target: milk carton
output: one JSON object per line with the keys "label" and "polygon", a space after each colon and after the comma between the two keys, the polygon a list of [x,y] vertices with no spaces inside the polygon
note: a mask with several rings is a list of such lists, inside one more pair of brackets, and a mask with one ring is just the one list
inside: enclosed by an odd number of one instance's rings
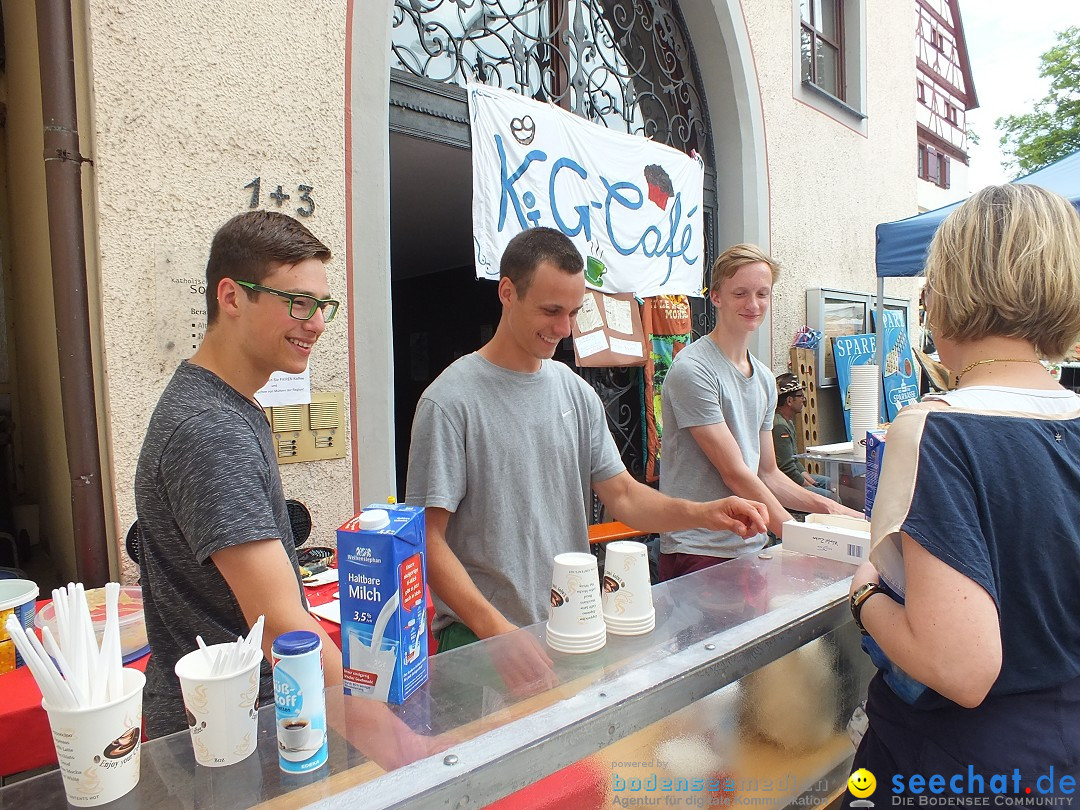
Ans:
{"label": "milk carton", "polygon": [[375,505],[369,507],[339,528],[337,533],[342,632],[343,675],[345,692],[401,705],[428,677],[426,616],[426,561],[424,508],[404,505]]}

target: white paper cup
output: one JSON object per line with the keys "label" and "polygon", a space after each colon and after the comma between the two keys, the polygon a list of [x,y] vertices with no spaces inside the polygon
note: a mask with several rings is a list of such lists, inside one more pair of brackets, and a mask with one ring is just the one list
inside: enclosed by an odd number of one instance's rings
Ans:
{"label": "white paper cup", "polygon": [[549,643],[555,648],[583,645],[597,650],[606,641],[606,630],[602,610],[596,558],[587,553],[566,553],[555,556],[552,579],[550,615],[547,625]]}
{"label": "white paper cup", "polygon": [[606,619],[608,633],[623,636],[630,636],[643,635],[652,631],[655,627],[655,610],[651,609],[647,615],[639,620],[623,621],[616,619]]}
{"label": "white paper cup", "polygon": [[551,648],[556,651],[571,654],[581,654],[593,652],[600,649],[606,645],[607,635],[606,629],[589,637],[577,636],[566,636],[546,628],[546,641]]}
{"label": "white paper cup", "polygon": [[210,676],[211,666],[207,658],[236,646],[235,642],[208,646],[209,657],[201,648],[187,654],[174,665],[180,682],[193,749],[198,764],[210,767],[227,766],[243,760],[256,750],[257,742],[261,653],[244,669],[217,676]]}
{"label": "white paper cup", "polygon": [[42,707],[47,713],[68,802],[76,807],[93,807],[113,801],[129,793],[139,783],[141,752],[142,698],[145,675],[136,669],[123,668],[124,697],[92,708],[70,710],[52,709],[43,700]]}
{"label": "white paper cup", "polygon": [[[619,634],[634,634],[651,630],[655,621],[648,561],[648,551],[644,544],[631,541],[616,541],[606,545],[606,558],[602,588],[602,599],[603,615],[609,631]],[[647,624],[647,629],[641,630]]]}

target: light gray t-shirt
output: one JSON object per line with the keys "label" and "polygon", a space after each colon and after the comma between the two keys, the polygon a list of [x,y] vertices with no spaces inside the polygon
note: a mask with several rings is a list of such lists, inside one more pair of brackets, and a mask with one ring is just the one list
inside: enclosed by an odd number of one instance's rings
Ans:
{"label": "light gray t-shirt", "polygon": [[[760,432],[771,432],[777,397],[775,380],[769,368],[749,354],[752,374],[746,378],[709,337],[702,337],[677,354],[666,377],[661,395],[663,430],[661,455],[660,490],[667,495],[702,502],[734,495],[689,430],[693,427],[725,423],[738,444],[746,466],[756,474],[760,456]],[[746,540],[731,532],[694,529],[661,534],[661,553],[682,553],[729,558],[756,551],[764,546],[767,536],[763,534]]]}
{"label": "light gray t-shirt", "polygon": [[[537,373],[521,373],[498,367],[474,352],[454,362],[428,387],[418,404],[413,425],[406,494],[408,504],[442,508],[451,512],[446,540],[482,594],[511,622],[523,627],[548,619],[553,558],[559,553],[588,551],[587,528],[592,481],[604,481],[626,470],[607,426],[602,402],[588,384],[560,362],[545,360]],[[459,619],[436,594],[433,630],[439,630]]]}

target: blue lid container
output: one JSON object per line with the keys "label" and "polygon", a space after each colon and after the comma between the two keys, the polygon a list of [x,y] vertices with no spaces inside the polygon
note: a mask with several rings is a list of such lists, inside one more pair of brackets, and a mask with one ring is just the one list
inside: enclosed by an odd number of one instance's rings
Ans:
{"label": "blue lid container", "polygon": [[272,646],[273,654],[281,656],[290,656],[299,655],[319,649],[321,645],[321,638],[313,631],[297,630],[284,633],[276,638]]}

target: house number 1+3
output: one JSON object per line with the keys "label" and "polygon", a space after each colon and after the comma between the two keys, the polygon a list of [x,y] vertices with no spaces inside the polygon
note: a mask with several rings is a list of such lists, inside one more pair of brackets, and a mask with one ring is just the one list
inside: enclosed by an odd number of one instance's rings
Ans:
{"label": "house number 1+3", "polygon": [[[304,205],[295,209],[297,215],[307,218],[313,215],[316,205],[311,195],[314,186],[299,184],[297,188],[298,198]],[[257,177],[242,188],[251,190],[249,209],[256,209],[260,206],[261,190],[261,177]],[[291,195],[285,192],[282,185],[278,185],[275,190],[268,194],[278,208],[282,208],[291,198]]]}

